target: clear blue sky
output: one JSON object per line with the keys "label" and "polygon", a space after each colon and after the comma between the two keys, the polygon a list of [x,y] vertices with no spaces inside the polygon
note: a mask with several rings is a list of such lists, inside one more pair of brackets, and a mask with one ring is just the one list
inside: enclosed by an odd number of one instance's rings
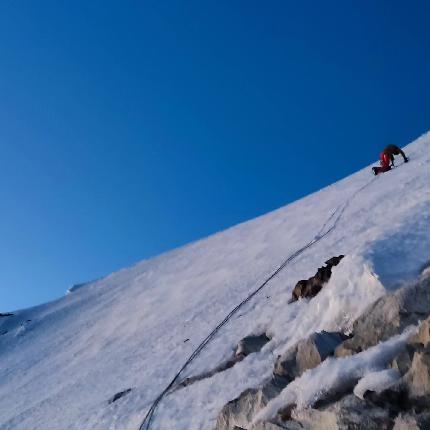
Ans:
{"label": "clear blue sky", "polygon": [[215,1],[1,0],[0,11],[0,312],[30,306],[61,296],[72,283],[89,280],[275,209],[353,172],[376,159],[381,148],[388,143],[403,145],[430,128],[430,2],[424,1]]}

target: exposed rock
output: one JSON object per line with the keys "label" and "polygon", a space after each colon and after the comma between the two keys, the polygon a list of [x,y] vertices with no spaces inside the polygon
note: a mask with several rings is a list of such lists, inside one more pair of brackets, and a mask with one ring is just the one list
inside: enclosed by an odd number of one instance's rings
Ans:
{"label": "exposed rock", "polygon": [[[279,357],[275,365],[274,374],[271,380],[267,382],[261,389],[250,389],[245,391],[236,399],[225,405],[218,417],[216,430],[232,430],[236,426],[244,428],[248,428],[254,417],[271,399],[277,396],[288,383],[296,377],[302,374],[306,370],[315,367],[330,355],[332,355],[335,348],[347,337],[341,333],[321,331],[323,332],[312,334],[308,339],[300,341],[283,355]],[[260,423],[259,426],[266,425],[277,425],[272,423]],[[288,428],[292,428],[298,424],[291,424]],[[254,427],[257,430],[264,427]]]}
{"label": "exposed rock", "polygon": [[413,285],[401,289],[392,294],[388,294],[380,298],[366,309],[364,313],[354,322],[353,329],[354,336],[346,341],[338,347],[335,353],[338,357],[357,353],[391,337],[403,331],[408,325],[417,324],[419,320],[427,318],[430,314],[430,277]]}
{"label": "exposed rock", "polygon": [[132,389],[130,388],[123,391],[117,393],[109,400],[109,404],[113,403],[124,396],[128,394]]}
{"label": "exposed rock", "polygon": [[401,380],[401,374],[397,369],[390,368],[367,373],[361,378],[355,386],[353,390],[354,395],[362,399],[367,398],[365,397],[368,393],[372,393],[374,392],[378,394],[383,392],[385,390],[395,387],[399,384]]}
{"label": "exposed rock", "polygon": [[283,422],[292,420],[292,414],[296,407],[297,407],[296,403],[292,403],[285,406],[279,410],[278,411],[277,415],[277,419]]}
{"label": "exposed rock", "polygon": [[395,423],[393,429],[394,430],[426,430],[430,429],[430,413],[426,413],[422,414],[412,414],[400,415],[395,419]]}
{"label": "exposed rock", "polygon": [[[379,430],[392,429],[394,425],[397,430],[430,429],[430,277],[379,299],[364,312],[354,323],[354,337],[348,339],[344,334],[323,332],[314,334],[305,340],[301,340],[276,360],[273,380],[261,389],[247,390],[238,398],[226,405],[218,418],[216,430],[232,430],[236,426],[242,429],[253,430],[291,429],[316,430],[346,430],[350,429]],[[295,404],[283,406],[273,421],[252,426],[251,423],[256,414],[290,382],[307,370],[317,366],[335,351],[337,356],[353,354],[366,349],[399,334],[409,325],[422,321],[417,332],[408,341],[405,347],[392,361],[391,368],[397,369],[399,378],[382,391],[383,386],[368,385],[362,400],[350,393],[358,380],[358,376],[347,381],[333,392],[328,392],[310,408],[298,411]],[[320,279],[324,279],[328,272],[320,270]],[[273,381],[280,377],[281,384],[276,386]]]}
{"label": "exposed rock", "polygon": [[246,356],[238,354],[240,355],[235,355],[231,358],[222,363],[210,371],[204,372],[198,375],[189,377],[184,379],[179,383],[178,387],[185,387],[204,379],[210,378],[216,374],[224,371],[232,367],[237,363],[243,360]]}
{"label": "exposed rock", "polygon": [[252,353],[259,352],[265,344],[269,342],[270,338],[264,333],[258,336],[254,335],[248,336],[242,339],[238,344],[235,355],[242,355],[246,356]]}
{"label": "exposed rock", "polygon": [[417,333],[410,338],[409,343],[412,344],[420,344],[424,347],[428,347],[430,343],[430,318],[427,318],[427,319],[421,322]]}
{"label": "exposed rock", "polygon": [[426,349],[420,352],[415,352],[412,361],[410,370],[405,374],[404,379],[410,398],[418,398],[427,397],[429,405],[430,407],[430,349]]}
{"label": "exposed rock", "polygon": [[358,430],[387,430],[392,428],[393,424],[393,420],[388,411],[376,406],[369,402],[361,400],[353,395],[347,395],[339,401],[321,410],[310,408],[303,411],[298,411],[293,414],[293,418],[301,424],[305,429],[312,430],[347,430],[351,429]]}
{"label": "exposed rock", "polygon": [[0,313],[0,317],[5,317],[12,316],[15,314],[11,313]]}
{"label": "exposed rock", "polygon": [[[388,388],[379,392],[368,391],[364,393],[364,398],[375,405],[389,411],[392,416],[402,413],[404,414],[413,411],[417,413],[430,412],[430,354],[429,331],[429,320],[425,320],[420,325],[416,334],[410,337],[405,349],[392,362],[391,367],[399,371],[402,378],[397,382]],[[406,422],[399,420],[398,426],[403,425],[400,428],[419,428],[409,422],[413,419],[409,417]],[[421,417],[417,425],[421,425]]]}
{"label": "exposed rock", "polygon": [[186,378],[179,383],[178,387],[183,387],[188,386],[198,381],[209,378],[232,367],[237,363],[243,360],[248,354],[259,352],[261,349],[271,339],[264,333],[260,335],[251,335],[240,340],[236,348],[234,355],[211,370],[198,375]]}
{"label": "exposed rock", "polygon": [[250,427],[249,430],[303,430],[303,426],[296,422],[292,421],[291,421],[282,425],[274,424],[276,423],[264,422],[260,422]]}
{"label": "exposed rock", "polygon": [[360,352],[362,351],[359,345],[355,345],[354,351],[348,342],[349,341],[345,341],[337,347],[334,353],[334,356],[338,358],[346,357]]}
{"label": "exposed rock", "polygon": [[345,256],[343,255],[338,255],[340,256],[335,256],[326,261],[325,264],[332,267],[335,266],[337,266],[340,262]]}
{"label": "exposed rock", "polygon": [[279,356],[275,364],[274,374],[286,377],[291,380],[299,376],[305,371],[315,367],[323,361],[329,356],[333,354],[337,346],[343,342],[348,336],[337,332],[329,332],[324,331],[312,334],[308,339],[302,340],[288,350],[281,356]]}
{"label": "exposed rock", "polygon": [[405,411],[411,407],[408,396],[406,390],[402,384],[400,384],[397,386],[388,388],[378,393],[373,391],[367,391],[364,395],[364,399],[379,407],[380,407],[388,411],[393,415],[395,415],[403,411]]}
{"label": "exposed rock", "polygon": [[428,339],[429,320],[425,320],[420,325],[417,334],[411,336],[405,349],[392,361],[392,367],[399,370],[400,374],[403,375],[402,379],[392,387],[378,393],[370,392],[365,392],[365,398],[376,405],[394,412],[404,412],[413,410],[417,412],[422,412],[430,410],[430,346]]}
{"label": "exposed rock", "polygon": [[409,370],[412,364],[412,361],[415,350],[413,346],[408,344],[405,348],[405,350],[401,351],[393,360],[391,364],[391,368],[398,370],[402,376],[406,374]]}
{"label": "exposed rock", "polygon": [[305,298],[314,297],[323,287],[329,280],[331,276],[332,272],[332,267],[338,265],[342,258],[344,258],[344,254],[339,256],[333,257],[325,262],[326,266],[318,268],[317,273],[312,277],[307,280],[302,280],[298,281],[292,293],[292,298],[290,303],[297,300],[302,297]]}
{"label": "exposed rock", "polygon": [[428,352],[415,352],[411,367],[401,380],[393,386],[379,392],[368,391],[364,394],[364,398],[368,401],[379,407],[383,408],[392,414],[404,413],[414,411],[419,413],[430,411],[430,392],[428,387],[429,381],[428,375],[429,371],[429,357]]}
{"label": "exposed rock", "polygon": [[[227,403],[223,408],[218,416],[216,426],[216,430],[232,430],[236,427],[248,428],[254,417],[258,412],[266,406],[269,401],[278,395],[289,381],[284,378],[274,375],[272,379],[266,382],[262,388],[258,389],[249,389],[245,391],[237,398]],[[267,426],[267,430],[271,429]]]}

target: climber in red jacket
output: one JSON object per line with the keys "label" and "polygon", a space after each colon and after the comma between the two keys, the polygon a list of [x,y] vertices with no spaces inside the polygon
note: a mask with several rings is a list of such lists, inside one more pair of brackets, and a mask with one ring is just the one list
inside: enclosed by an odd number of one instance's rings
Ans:
{"label": "climber in red jacket", "polygon": [[394,155],[402,155],[405,163],[409,161],[405,154],[400,148],[395,145],[391,144],[386,147],[380,154],[380,167],[373,167],[372,169],[374,174],[377,175],[384,172],[391,170],[391,167],[394,166]]}

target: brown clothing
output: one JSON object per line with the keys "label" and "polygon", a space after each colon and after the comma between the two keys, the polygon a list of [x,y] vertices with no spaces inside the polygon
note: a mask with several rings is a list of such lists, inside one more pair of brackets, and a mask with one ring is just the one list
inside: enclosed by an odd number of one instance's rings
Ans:
{"label": "brown clothing", "polygon": [[405,162],[407,162],[407,158],[404,152],[398,147],[395,145],[391,144],[384,148],[383,153],[384,153],[390,156],[391,162],[394,162],[394,155],[402,155],[403,158]]}

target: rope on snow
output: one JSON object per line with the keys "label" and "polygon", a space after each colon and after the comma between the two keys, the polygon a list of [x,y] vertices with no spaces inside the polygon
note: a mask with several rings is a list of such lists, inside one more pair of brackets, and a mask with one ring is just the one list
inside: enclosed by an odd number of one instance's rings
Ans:
{"label": "rope on snow", "polygon": [[[308,249],[332,232],[336,228],[339,221],[351,201],[359,193],[370,185],[377,178],[375,177],[353,193],[345,202],[336,208],[325,222],[313,239],[289,256],[282,263],[262,284],[230,311],[227,315],[197,347],[166,387],[153,402],[151,406],[140,425],[139,430],[149,430],[155,412],[159,404],[164,397],[170,390],[178,380],[181,375],[188,366],[200,353],[218,332],[232,317],[240,308],[248,302],[256,295],[292,261]],[[327,231],[323,232],[332,219],[334,219],[333,225]]]}

